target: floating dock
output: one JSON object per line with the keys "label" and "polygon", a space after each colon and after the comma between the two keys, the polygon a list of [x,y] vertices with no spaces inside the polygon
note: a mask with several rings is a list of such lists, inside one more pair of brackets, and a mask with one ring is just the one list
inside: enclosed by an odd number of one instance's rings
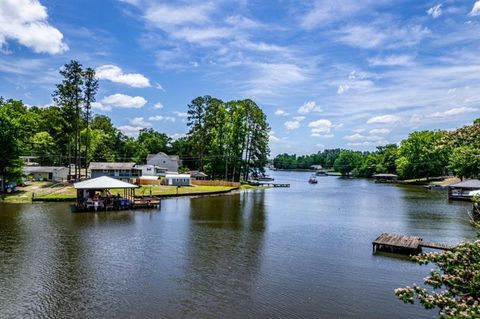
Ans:
{"label": "floating dock", "polygon": [[422,237],[414,236],[407,236],[398,234],[390,233],[383,233],[375,239],[372,243],[373,253],[380,251],[394,252],[398,253],[417,254],[421,252],[423,248],[428,248],[444,250],[448,250],[452,248],[452,246],[444,244],[424,241]]}

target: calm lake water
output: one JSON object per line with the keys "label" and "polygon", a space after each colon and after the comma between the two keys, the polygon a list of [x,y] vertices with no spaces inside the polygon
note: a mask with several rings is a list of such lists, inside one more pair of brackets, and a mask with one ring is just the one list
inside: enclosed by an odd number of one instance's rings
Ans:
{"label": "calm lake water", "polygon": [[0,204],[0,318],[34,317],[51,318],[375,318],[434,318],[437,313],[423,310],[420,306],[405,305],[394,296],[393,289],[422,281],[432,266],[421,267],[403,258],[384,255],[372,255],[371,243],[382,231],[424,236],[428,240],[450,243],[475,238],[475,231],[468,222],[467,211],[471,208],[469,203],[447,202],[445,192],[430,192],[422,188],[377,184],[367,180],[320,177],[317,185],[307,184],[309,173],[289,172],[271,172],[276,182],[291,183],[291,189],[272,189],[215,197],[164,199],[160,210],[140,210],[129,212],[71,214],[68,203],[11,205]]}

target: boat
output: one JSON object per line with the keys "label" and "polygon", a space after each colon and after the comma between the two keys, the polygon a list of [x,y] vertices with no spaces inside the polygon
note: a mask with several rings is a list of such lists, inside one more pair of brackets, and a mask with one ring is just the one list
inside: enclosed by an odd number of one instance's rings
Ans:
{"label": "boat", "polygon": [[317,176],[328,176],[327,172],[325,171],[318,171],[314,174]]}
{"label": "boat", "polygon": [[314,175],[313,175],[309,178],[308,182],[311,184],[317,184],[318,182],[318,181]]}

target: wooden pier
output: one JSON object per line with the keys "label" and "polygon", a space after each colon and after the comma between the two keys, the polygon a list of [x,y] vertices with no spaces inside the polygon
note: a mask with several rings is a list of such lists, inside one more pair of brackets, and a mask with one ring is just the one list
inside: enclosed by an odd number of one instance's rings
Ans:
{"label": "wooden pier", "polygon": [[256,186],[262,186],[278,188],[289,188],[290,186],[290,184],[282,183],[278,183],[260,182],[249,182],[249,185]]}
{"label": "wooden pier", "polygon": [[416,236],[407,236],[398,234],[390,233],[384,233],[379,236],[372,243],[373,253],[380,251],[394,252],[398,253],[417,254],[421,252],[423,248],[430,248],[434,249],[447,250],[451,249],[451,246],[449,245],[438,243],[424,241],[423,238]]}

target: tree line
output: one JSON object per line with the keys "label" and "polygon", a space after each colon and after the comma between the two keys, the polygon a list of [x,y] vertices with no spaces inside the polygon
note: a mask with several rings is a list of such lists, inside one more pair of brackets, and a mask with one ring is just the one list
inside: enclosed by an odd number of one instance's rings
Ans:
{"label": "tree line", "polygon": [[60,73],[62,80],[52,93],[54,105],[47,107],[28,106],[18,100],[0,98],[0,174],[2,181],[15,181],[21,178],[23,162],[20,156],[33,156],[40,165],[54,165],[65,166],[73,164],[72,176],[80,177],[80,169],[86,169],[91,161],[108,162],[134,162],[140,164],[145,163],[147,155],[162,152],[181,155],[184,170],[202,169],[213,178],[223,178],[235,180],[246,178],[248,174],[262,172],[269,156],[268,139],[270,129],[265,115],[259,106],[251,99],[225,102],[209,96],[199,97],[193,100],[188,106],[188,134],[184,137],[174,140],[166,134],[150,128],[143,128],[136,137],[128,136],[116,128],[109,117],[92,113],[91,107],[99,87],[93,68],[85,68],[77,61],[72,61],[61,68]]}
{"label": "tree line", "polygon": [[321,165],[327,169],[333,169],[346,176],[350,175],[358,177],[369,177],[379,173],[389,173],[396,174],[405,179],[431,177],[451,174],[463,178],[474,178],[480,176],[480,119],[476,119],[473,123],[453,131],[417,131],[412,133],[398,145],[394,144],[380,146],[373,152],[363,152],[340,149],[328,149],[315,154],[299,156],[286,154],[278,154],[273,161],[274,167],[280,169],[308,169],[313,165]]}

